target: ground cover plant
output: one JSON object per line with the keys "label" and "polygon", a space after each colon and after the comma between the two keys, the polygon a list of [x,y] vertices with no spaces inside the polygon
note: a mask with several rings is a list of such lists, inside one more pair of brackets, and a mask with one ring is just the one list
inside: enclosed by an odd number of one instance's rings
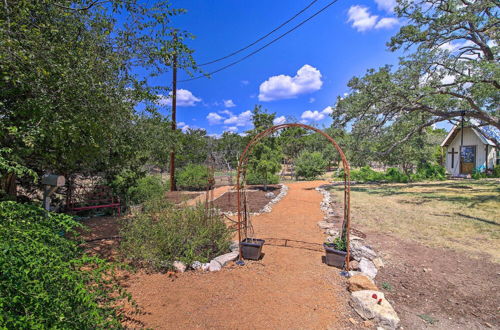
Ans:
{"label": "ground cover plant", "polygon": [[65,237],[69,235],[75,235],[74,229],[80,226],[70,216],[46,212],[39,207],[11,202],[0,202],[0,307],[0,328],[69,328],[80,329],[121,327],[117,313],[117,300],[126,296],[124,292],[116,283],[112,275],[113,265],[98,258],[85,255],[79,247],[77,241]]}
{"label": "ground cover plant", "polygon": [[[353,224],[367,229],[384,232],[406,240],[413,240],[429,246],[450,248],[466,252],[473,255],[486,254],[495,262],[500,262],[500,253],[498,247],[500,243],[500,202],[498,198],[500,191],[500,181],[492,179],[484,180],[454,181],[429,182],[405,184],[359,184],[351,187],[351,192]],[[343,192],[341,188],[335,187],[331,190],[339,199],[343,197]]]}
{"label": "ground cover plant", "polygon": [[145,211],[129,221],[121,231],[122,240],[120,249],[125,258],[129,260],[134,264],[157,271],[163,271],[171,269],[174,261],[181,261],[188,265],[195,261],[206,262],[218,255],[229,252],[230,232],[220,215],[207,216],[204,205],[200,204],[193,207],[178,208],[163,200],[150,200],[144,204]]}
{"label": "ground cover plant", "polygon": [[[397,168],[392,167],[387,169],[385,172],[381,171],[374,171],[371,167],[367,166],[351,170],[350,175],[350,180],[358,182],[384,182],[403,183],[430,180],[445,180],[446,176],[445,170],[443,166],[426,163],[418,168],[415,173],[407,174]],[[334,174],[334,178],[344,178],[344,171],[340,170],[339,172]]]}

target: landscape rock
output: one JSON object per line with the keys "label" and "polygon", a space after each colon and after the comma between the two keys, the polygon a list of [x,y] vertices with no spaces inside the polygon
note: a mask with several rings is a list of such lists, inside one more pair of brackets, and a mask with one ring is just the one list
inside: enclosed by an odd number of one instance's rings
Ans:
{"label": "landscape rock", "polygon": [[210,272],[219,271],[222,269],[222,265],[217,261],[218,260],[212,259],[209,265],[209,267],[208,269]]}
{"label": "landscape rock", "polygon": [[375,258],[372,261],[377,268],[382,268],[384,267],[384,263],[382,259],[379,257]]}
{"label": "landscape rock", "polygon": [[351,277],[355,276],[359,274],[363,274],[359,271],[349,271],[348,274],[349,272],[349,277]]}
{"label": "landscape rock", "polygon": [[364,275],[360,274],[353,276],[348,280],[348,288],[350,292],[365,290],[372,290],[377,291],[378,289],[374,282],[371,279]]}
{"label": "landscape rock", "polygon": [[216,261],[223,267],[228,264],[228,263],[237,259],[239,255],[239,253],[237,252],[232,252],[225,254],[217,257],[212,260],[213,262],[214,260]]}
{"label": "landscape rock", "polygon": [[274,198],[275,196],[276,195],[272,192],[267,192],[265,195],[266,198]]}
{"label": "landscape rock", "polygon": [[376,276],[378,271],[373,262],[365,258],[361,258],[360,262],[359,263],[359,270],[373,280]]}
{"label": "landscape rock", "polygon": [[232,241],[230,245],[230,250],[233,252],[238,252],[239,250],[239,243],[236,241]]}
{"label": "landscape rock", "polygon": [[327,229],[325,232],[326,234],[330,236],[339,237],[339,231],[335,229]]}
{"label": "landscape rock", "polygon": [[204,263],[203,265],[202,263],[202,268],[200,268],[204,271],[208,271],[210,266],[210,263]]}
{"label": "landscape rock", "polygon": [[355,260],[349,262],[350,269],[354,270],[358,270],[359,268],[359,262]]}
{"label": "landscape rock", "polygon": [[[359,291],[351,292],[351,304],[354,309],[363,319],[372,321],[382,328],[392,330],[398,327],[400,320],[390,303],[386,300],[383,293],[375,290],[363,290]],[[372,297],[375,293],[377,300]],[[381,299],[381,303],[377,304],[379,299]]]}
{"label": "landscape rock", "polygon": [[328,243],[333,243],[336,238],[336,236],[328,236],[325,241]]}
{"label": "landscape rock", "polygon": [[359,240],[353,240],[355,241],[350,241],[350,249],[352,258],[359,261],[363,258],[368,258],[366,259],[372,260],[376,258],[377,257],[377,253],[370,248],[370,247],[363,245],[363,241]]}
{"label": "landscape rock", "polygon": [[330,229],[334,227],[334,225],[335,224],[324,221],[320,221],[319,220],[318,225],[321,229]]}
{"label": "landscape rock", "polygon": [[198,261],[194,261],[191,265],[191,268],[195,270],[198,270],[202,269],[203,265],[202,263]]}
{"label": "landscape rock", "polygon": [[182,273],[186,271],[187,266],[182,262],[178,261],[174,261],[173,266],[177,272],[181,272]]}

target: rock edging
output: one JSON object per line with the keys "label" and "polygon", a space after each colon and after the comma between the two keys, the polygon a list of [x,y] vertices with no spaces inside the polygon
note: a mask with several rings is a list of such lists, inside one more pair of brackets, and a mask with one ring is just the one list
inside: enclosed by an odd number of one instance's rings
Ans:
{"label": "rock edging", "polygon": [[[376,276],[379,268],[383,267],[383,261],[370,246],[364,244],[364,239],[350,234],[350,254],[354,260],[350,264],[354,271],[349,271],[348,287],[351,292],[351,305],[358,315],[359,315],[365,320],[369,320],[375,322],[381,329],[397,329],[400,321],[398,316],[392,306],[385,298],[384,294],[380,292],[374,282]],[[336,214],[332,207],[332,195],[327,189],[335,185],[322,185],[315,189],[324,196],[319,206],[324,214],[324,219],[318,222],[318,226],[327,235],[326,242],[333,242],[340,234],[333,222],[333,218]]]}

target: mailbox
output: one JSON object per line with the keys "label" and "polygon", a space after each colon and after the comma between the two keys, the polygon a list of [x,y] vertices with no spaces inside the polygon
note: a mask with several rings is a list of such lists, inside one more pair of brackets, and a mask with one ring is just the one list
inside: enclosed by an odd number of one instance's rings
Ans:
{"label": "mailbox", "polygon": [[51,200],[50,196],[56,191],[58,187],[61,187],[65,185],[65,177],[60,175],[52,174],[45,174],[42,178],[41,182],[45,186],[43,200],[44,198],[43,204],[44,208],[48,211],[50,211],[50,206]]}
{"label": "mailbox", "polygon": [[42,177],[42,181],[41,179],[42,184],[51,186],[56,187],[61,187],[65,185],[65,177],[60,175],[52,174],[47,174],[43,176]]}

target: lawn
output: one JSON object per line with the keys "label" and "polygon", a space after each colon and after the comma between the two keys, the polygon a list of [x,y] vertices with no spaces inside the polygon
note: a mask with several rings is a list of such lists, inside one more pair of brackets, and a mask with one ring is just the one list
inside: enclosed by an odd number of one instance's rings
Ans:
{"label": "lawn", "polygon": [[[351,191],[353,227],[386,232],[403,239],[408,239],[420,242],[428,246],[449,248],[465,252],[472,256],[487,254],[493,262],[500,263],[500,179],[479,180],[430,182],[403,184],[361,184],[352,186]],[[338,200],[342,200],[343,191],[341,187],[333,187],[332,192],[336,195]]]}

